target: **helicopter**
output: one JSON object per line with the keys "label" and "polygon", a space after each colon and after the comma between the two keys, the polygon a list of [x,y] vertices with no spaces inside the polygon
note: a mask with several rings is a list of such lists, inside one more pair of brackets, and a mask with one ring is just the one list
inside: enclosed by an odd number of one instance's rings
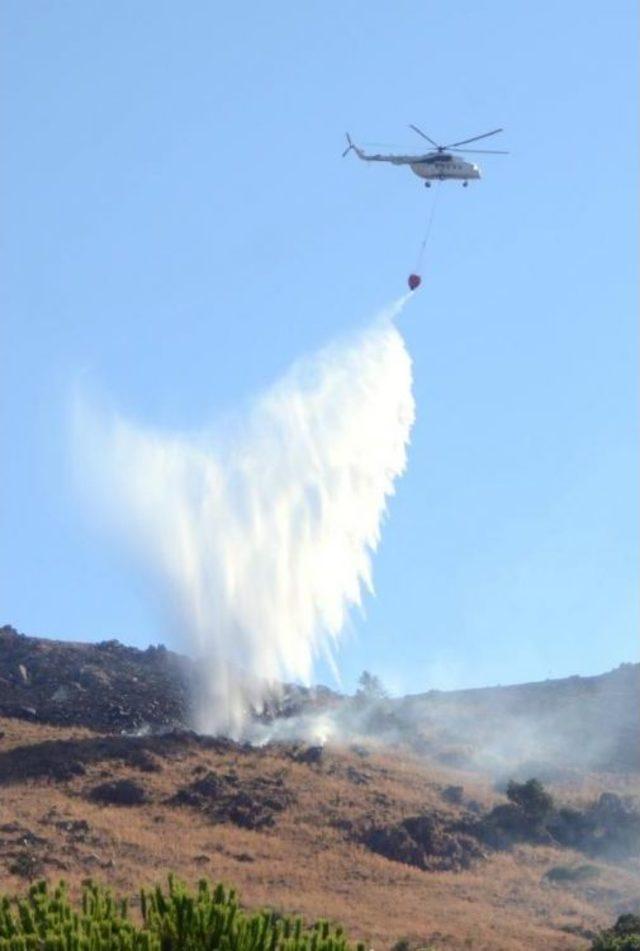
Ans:
{"label": "helicopter", "polygon": [[348,132],[346,136],[348,145],[342,154],[344,158],[352,149],[359,158],[365,161],[388,162],[398,165],[409,165],[414,174],[425,180],[425,187],[430,188],[432,181],[461,180],[463,187],[468,187],[469,180],[481,178],[481,170],[475,163],[466,161],[458,157],[459,153],[509,154],[508,152],[497,150],[475,149],[461,149],[460,147],[494,135],[503,131],[501,128],[444,146],[437,143],[415,125],[409,125],[411,129],[431,144],[434,148],[426,154],[416,155],[396,155],[368,154],[353,143]]}

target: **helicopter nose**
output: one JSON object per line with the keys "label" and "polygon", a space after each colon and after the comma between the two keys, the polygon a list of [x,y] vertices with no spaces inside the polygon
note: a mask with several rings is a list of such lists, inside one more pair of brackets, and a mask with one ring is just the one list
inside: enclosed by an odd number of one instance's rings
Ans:
{"label": "helicopter nose", "polygon": [[481,171],[479,167],[479,166],[474,163],[473,165],[473,169],[475,174],[475,177],[480,178],[481,178]]}

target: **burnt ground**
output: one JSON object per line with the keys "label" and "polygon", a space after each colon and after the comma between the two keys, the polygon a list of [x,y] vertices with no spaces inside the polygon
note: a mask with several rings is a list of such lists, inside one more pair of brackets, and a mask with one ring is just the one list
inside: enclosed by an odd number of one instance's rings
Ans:
{"label": "burnt ground", "polygon": [[13,784],[30,779],[42,779],[55,782],[85,775],[90,767],[99,764],[106,766],[112,761],[120,763],[140,771],[149,773],[162,771],[164,761],[184,756],[186,750],[194,747],[219,752],[250,750],[251,748],[224,738],[199,736],[193,732],[177,730],[161,734],[141,736],[87,734],[56,738],[12,747],[4,751],[0,749],[0,786]]}

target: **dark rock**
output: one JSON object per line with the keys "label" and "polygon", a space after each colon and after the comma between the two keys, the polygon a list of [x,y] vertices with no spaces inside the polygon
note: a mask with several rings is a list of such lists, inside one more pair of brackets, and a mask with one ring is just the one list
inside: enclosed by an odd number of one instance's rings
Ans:
{"label": "dark rock", "polygon": [[90,827],[87,821],[82,819],[80,820],[63,820],[55,822],[55,826],[60,830],[65,832],[71,836],[81,838],[85,836],[90,831]]}
{"label": "dark rock", "polygon": [[143,748],[137,747],[132,749],[131,754],[127,757],[127,761],[130,765],[143,772],[150,773],[156,773],[162,771],[162,766],[154,756],[148,751]]}
{"label": "dark rock", "polygon": [[209,771],[206,775],[177,791],[170,801],[172,804],[187,806],[198,810],[203,813],[213,822],[228,822],[247,829],[258,830],[268,828],[274,825],[276,815],[288,807],[294,799],[284,787],[281,778],[259,777],[246,781],[238,789],[238,777],[233,773],[220,774]]}
{"label": "dark rock", "polygon": [[9,871],[13,874],[27,879],[31,881],[42,877],[44,870],[44,862],[42,856],[30,850],[26,850],[16,855],[9,867]]}
{"label": "dark rock", "polygon": [[90,798],[103,804],[109,804],[127,806],[141,805],[148,801],[148,797],[143,787],[128,779],[124,779],[101,784],[93,788],[90,792]]}
{"label": "dark rock", "polygon": [[86,774],[86,767],[80,762],[76,760],[71,760],[67,762],[59,762],[51,765],[50,776],[57,781],[64,781]]}
{"label": "dark rock", "polygon": [[446,787],[442,791],[442,798],[449,803],[458,805],[462,804],[464,795],[464,787],[461,785],[451,785]]}
{"label": "dark rock", "polygon": [[324,749],[322,746],[310,746],[308,747],[294,750],[291,755],[293,759],[297,762],[309,765],[320,765],[323,759]]}
{"label": "dark rock", "polygon": [[369,775],[361,771],[350,765],[346,771],[346,775],[350,782],[351,782],[355,785],[367,785],[370,781]]}
{"label": "dark rock", "polygon": [[43,846],[47,844],[47,839],[37,835],[29,830],[26,830],[21,832],[17,840],[17,844],[34,847],[35,846]]}

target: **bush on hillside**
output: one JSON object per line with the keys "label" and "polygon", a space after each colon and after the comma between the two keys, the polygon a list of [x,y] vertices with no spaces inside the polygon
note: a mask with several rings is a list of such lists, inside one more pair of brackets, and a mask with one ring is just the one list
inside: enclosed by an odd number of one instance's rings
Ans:
{"label": "bush on hillside", "polygon": [[360,676],[358,682],[358,689],[356,695],[357,698],[369,701],[375,701],[387,699],[388,694],[379,677],[364,670]]}
{"label": "bush on hillside", "polygon": [[577,849],[592,855],[620,858],[636,855],[640,852],[640,811],[636,802],[629,798],[623,798],[613,793],[604,793],[594,802],[582,810],[567,806],[556,808],[552,797],[536,778],[523,783],[509,782],[506,792],[509,802],[497,805],[474,826],[474,834],[493,847],[501,849],[522,841],[543,844],[554,844]]}
{"label": "bush on hillside", "polygon": [[593,855],[601,855],[612,858],[622,858],[640,853],[640,812],[635,802],[612,793],[603,793],[599,799],[582,811],[568,807],[561,808],[549,817],[546,826],[554,840],[562,845],[579,849]]}
{"label": "bush on hillside", "polygon": [[519,808],[529,823],[533,826],[541,826],[552,812],[554,807],[553,798],[544,788],[538,779],[532,778],[523,783],[518,783],[512,779],[508,784],[505,796]]}
{"label": "bush on hillside", "polygon": [[595,938],[591,946],[591,951],[640,951],[640,916],[632,914],[623,914],[617,920],[613,927],[602,932]]}
{"label": "bush on hillside", "polygon": [[533,778],[523,783],[518,783],[512,780],[508,784],[506,794],[509,802],[495,806],[478,824],[478,832],[481,838],[495,848],[508,848],[513,842],[524,841],[543,843],[549,842],[551,838],[546,826],[547,821],[553,813],[554,806],[552,797],[537,779]]}
{"label": "bush on hillside", "polygon": [[546,872],[544,878],[550,882],[557,884],[578,884],[592,880],[600,875],[600,871],[597,866],[589,864],[583,864],[575,866],[557,866],[553,867]]}

